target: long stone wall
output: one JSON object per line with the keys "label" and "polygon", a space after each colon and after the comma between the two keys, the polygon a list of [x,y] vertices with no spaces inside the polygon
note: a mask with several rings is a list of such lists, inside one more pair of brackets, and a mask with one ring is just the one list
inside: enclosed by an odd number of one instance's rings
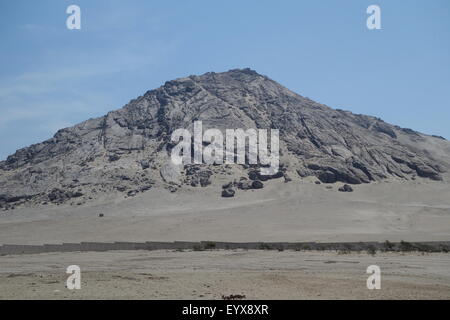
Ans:
{"label": "long stone wall", "polygon": [[5,244],[0,246],[0,255],[32,254],[52,252],[67,252],[90,251],[98,252],[116,250],[192,250],[196,251],[216,249],[244,249],[248,250],[252,249],[261,250],[324,250],[347,251],[414,251],[437,252],[446,252],[450,251],[450,241],[416,242],[354,242],[332,243],[302,242],[298,243],[286,242],[248,242],[244,243],[207,241],[193,242],[176,241],[174,242],[113,242],[109,243],[101,242],[64,243],[60,244],[26,245]]}

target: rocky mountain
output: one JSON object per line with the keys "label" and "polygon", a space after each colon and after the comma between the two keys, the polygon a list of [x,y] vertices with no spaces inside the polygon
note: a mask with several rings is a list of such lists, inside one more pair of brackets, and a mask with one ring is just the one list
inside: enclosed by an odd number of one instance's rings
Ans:
{"label": "rocky mountain", "polygon": [[[377,118],[333,109],[290,91],[276,82],[249,69],[217,73],[212,72],[199,76],[191,76],[174,80],[131,101],[125,106],[102,117],[85,121],[72,127],[59,130],[51,139],[19,150],[0,163],[0,208],[9,209],[22,205],[61,203],[81,204],[102,194],[116,193],[131,196],[159,186],[174,192],[181,188],[202,187],[229,179],[229,184],[224,187],[223,196],[232,197],[237,189],[260,189],[268,178],[301,179],[313,175],[323,183],[343,182],[349,184],[357,184],[388,179],[414,180],[419,179],[443,180],[450,165],[450,143],[442,137],[430,136],[389,124]],[[281,171],[273,177],[260,177],[254,166],[240,165],[192,165],[176,168],[170,163],[171,133],[178,128],[192,129],[195,120],[203,120],[203,128],[254,128],[279,129],[280,139]]]}

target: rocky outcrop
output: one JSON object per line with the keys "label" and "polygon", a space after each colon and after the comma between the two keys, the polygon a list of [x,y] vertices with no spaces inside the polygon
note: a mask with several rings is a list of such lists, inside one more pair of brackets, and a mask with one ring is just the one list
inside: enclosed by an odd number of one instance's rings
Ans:
{"label": "rocky outcrop", "polygon": [[249,180],[244,178],[234,184],[238,189],[245,190],[257,189],[261,189],[265,186],[264,185],[261,181],[257,180]]}
{"label": "rocky outcrop", "polygon": [[102,117],[85,121],[72,127],[59,130],[51,139],[19,150],[0,163],[0,205],[33,201],[40,203],[51,201],[62,202],[69,201],[80,191],[83,201],[102,193],[119,192],[125,195],[131,191],[144,192],[152,187],[164,187],[174,192],[181,187],[204,187],[213,183],[217,174],[229,174],[230,165],[176,167],[170,163],[170,152],[174,145],[170,140],[171,133],[178,128],[192,129],[194,120],[203,121],[203,129],[252,128],[280,129],[280,155],[287,160],[273,176],[261,176],[257,166],[251,165],[242,166],[248,175],[249,182],[240,181],[239,189],[260,188],[265,181],[284,177],[285,181],[293,180],[286,172],[297,172],[300,178],[311,176],[326,184],[338,182],[357,184],[388,179],[412,180],[418,178],[441,180],[450,165],[450,143],[443,138],[430,136],[389,124],[378,118],[330,108],[293,92],[272,80],[249,69],[217,73],[212,72],[199,76],[191,76],[174,80],[131,101],[122,108],[111,112]]}
{"label": "rocky outcrop", "polygon": [[213,174],[214,173],[210,170],[206,169],[202,169],[201,167],[197,166],[189,166],[186,170],[186,178],[185,182],[190,185],[194,187],[201,186],[201,187],[205,187],[211,184],[211,180],[210,179]]}

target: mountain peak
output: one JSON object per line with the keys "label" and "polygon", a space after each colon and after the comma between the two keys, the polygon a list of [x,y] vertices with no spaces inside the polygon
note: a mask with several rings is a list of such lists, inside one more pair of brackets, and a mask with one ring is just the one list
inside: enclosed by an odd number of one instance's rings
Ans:
{"label": "mountain peak", "polygon": [[173,131],[179,128],[191,129],[194,121],[203,121],[203,129],[216,128],[220,130],[242,128],[278,129],[280,133],[280,150],[283,176],[304,178],[312,175],[324,183],[341,182],[355,184],[391,179],[411,180],[420,178],[443,180],[443,174],[450,166],[450,145],[448,141],[399,128],[374,117],[335,110],[301,96],[248,68],[216,73],[212,72],[172,80],[134,100],[122,108],[111,112],[102,117],[88,120],[69,128],[58,131],[52,139],[21,149],[0,163],[0,204],[34,202],[65,201],[76,195],[86,200],[91,194],[118,192],[130,193],[141,192],[153,187],[174,189],[216,183],[224,175],[237,175],[241,177],[252,175],[254,168],[250,166],[229,166],[221,165],[197,169],[183,168],[181,172],[167,174],[167,166],[173,144],[169,139]]}

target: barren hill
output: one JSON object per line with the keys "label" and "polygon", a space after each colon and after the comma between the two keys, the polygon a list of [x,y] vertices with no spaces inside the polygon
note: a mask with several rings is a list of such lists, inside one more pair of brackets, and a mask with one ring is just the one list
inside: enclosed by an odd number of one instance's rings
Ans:
{"label": "barren hill", "polygon": [[[386,123],[378,118],[330,108],[293,92],[267,77],[249,69],[242,69],[219,73],[210,72],[200,76],[191,76],[174,80],[131,101],[125,106],[102,117],[85,121],[72,127],[59,130],[51,139],[19,150],[0,163],[0,208],[12,209],[22,205],[29,205],[70,202],[81,204],[104,194],[115,193],[130,197],[153,188],[165,188],[173,192],[183,188],[200,188],[228,178],[233,188],[246,189],[255,187],[252,181],[283,178],[288,182],[294,176],[302,178],[314,176],[323,183],[341,182],[355,184],[394,179],[407,181],[417,179],[445,180],[445,173],[450,167],[450,143],[443,138],[428,135]],[[203,120],[203,128],[253,128],[280,129],[281,174],[271,177],[260,177],[253,166],[241,165],[190,165],[177,172],[170,164],[171,134],[177,128],[191,129],[195,120]]]}

